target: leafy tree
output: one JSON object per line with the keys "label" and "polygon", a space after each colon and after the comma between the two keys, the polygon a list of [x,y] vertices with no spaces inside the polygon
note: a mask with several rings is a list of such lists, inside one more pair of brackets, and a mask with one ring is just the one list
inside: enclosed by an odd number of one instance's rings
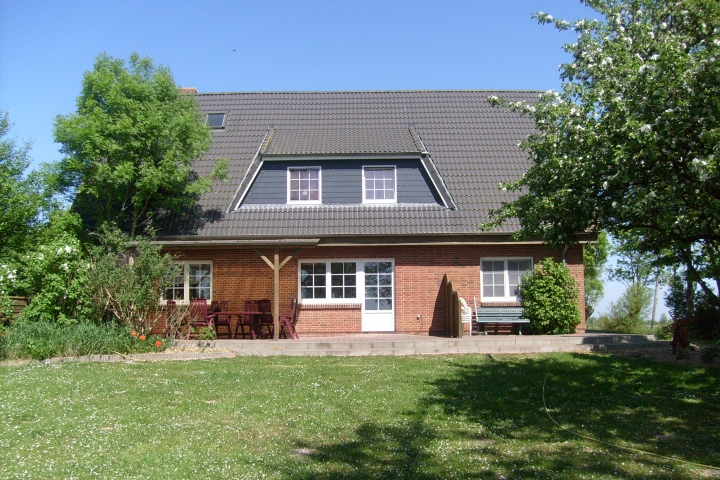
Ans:
{"label": "leafy tree", "polygon": [[219,162],[211,175],[201,178],[192,170],[192,162],[206,152],[211,142],[211,132],[201,116],[193,97],[180,92],[169,69],[155,66],[152,60],[132,53],[127,66],[124,61],[102,54],[95,61],[94,69],[85,73],[75,113],[55,118],[54,139],[62,145],[61,151],[67,156],[60,162],[58,170],[59,182],[69,196],[76,194],[75,207],[93,229],[107,222],[114,223],[132,237],[143,232],[159,214],[181,211],[194,205],[199,194],[209,190],[214,179],[224,177],[227,161]]}
{"label": "leafy tree", "polygon": [[594,307],[602,298],[604,289],[602,279],[603,270],[609,254],[610,244],[606,232],[600,231],[596,242],[583,245],[584,277],[586,314],[586,318],[590,317],[594,311]]}
{"label": "leafy tree", "polygon": [[628,287],[637,284],[648,286],[653,285],[654,289],[652,301],[652,313],[650,318],[651,330],[654,326],[660,284],[668,284],[670,277],[670,272],[667,266],[663,265],[663,261],[667,262],[667,257],[644,251],[638,246],[642,239],[626,234],[621,234],[611,252],[618,257],[614,268],[609,270],[609,279],[619,281]]}
{"label": "leafy tree", "polygon": [[577,325],[581,323],[581,317],[578,302],[579,293],[575,282],[566,265],[555,261],[551,257],[537,263],[532,273],[526,274],[520,287],[520,295],[523,301],[523,316],[530,320],[530,330],[536,334],[561,334],[574,333]]}
{"label": "leafy tree", "polygon": [[558,248],[579,241],[584,233],[605,230],[614,236],[628,233],[639,239],[638,251],[667,257],[667,263],[684,263],[690,279],[697,282],[713,304],[720,305],[720,300],[706,278],[720,285],[720,158],[720,90],[717,79],[720,68],[720,2],[713,0],[583,0],[602,15],[605,20],[581,20],[571,23],[540,12],[535,17],[543,24],[552,24],[560,30],[574,29],[578,36],[577,42],[565,46],[573,61],[561,66],[562,91],[542,93],[536,103],[512,103],[499,98],[489,98],[494,105],[504,105],[533,119],[536,129],[521,145],[533,163],[521,179],[502,186],[521,193],[517,199],[492,212],[493,222],[483,226],[489,229],[514,216],[521,222],[520,236],[536,235]]}
{"label": "leafy tree", "polygon": [[20,251],[28,242],[30,234],[39,223],[39,215],[44,204],[44,199],[38,179],[34,174],[25,178],[24,173],[30,163],[28,152],[30,148],[29,142],[19,146],[13,138],[6,138],[10,131],[11,125],[7,113],[1,113],[0,118],[0,259],[7,258],[13,252]]}
{"label": "leafy tree", "polygon": [[628,286],[625,291],[619,299],[611,304],[609,315],[603,316],[600,320],[600,325],[602,329],[622,333],[642,333],[644,330],[645,319],[648,318],[649,310],[652,300],[652,293],[650,289],[641,283],[633,283]]}
{"label": "leafy tree", "polygon": [[638,250],[637,241],[634,237],[621,236],[612,248],[612,252],[617,258],[615,265],[608,270],[608,276],[610,280],[618,281],[627,286],[633,285],[638,283],[647,285],[654,281],[656,269],[654,265],[657,259],[655,255]]}

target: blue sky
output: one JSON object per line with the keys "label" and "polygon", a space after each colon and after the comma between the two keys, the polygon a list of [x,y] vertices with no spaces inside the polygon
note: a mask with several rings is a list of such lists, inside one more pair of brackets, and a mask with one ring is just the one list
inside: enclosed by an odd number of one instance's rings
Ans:
{"label": "blue sky", "polygon": [[[540,10],[567,20],[596,16],[594,12],[575,0],[375,1],[185,1],[85,0],[70,1],[2,0],[0,7],[0,110],[7,110],[14,124],[13,135],[33,142],[32,157],[37,163],[55,161],[62,158],[52,136],[54,116],[73,112],[84,72],[91,69],[95,58],[102,52],[125,59],[134,51],[170,68],[178,85],[196,87],[200,92],[244,91],[484,89],[522,89],[545,90],[559,88],[558,65],[569,60],[561,45],[574,40],[572,33],[562,33],[549,26],[540,26],[530,15]],[[601,310],[621,293],[623,287],[610,283]]]}

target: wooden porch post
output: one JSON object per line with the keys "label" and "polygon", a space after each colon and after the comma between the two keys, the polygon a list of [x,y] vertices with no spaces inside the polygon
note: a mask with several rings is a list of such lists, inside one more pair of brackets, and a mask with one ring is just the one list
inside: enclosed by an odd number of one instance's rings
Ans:
{"label": "wooden porch post", "polygon": [[279,248],[275,248],[274,251],[274,301],[273,324],[273,333],[274,331],[273,340],[279,340],[279,302],[280,294],[279,296],[280,283],[279,272],[280,274],[279,253]]}
{"label": "wooden porch post", "polygon": [[281,262],[279,260],[280,247],[274,247],[274,260],[272,263],[259,249],[255,248],[253,249],[274,272],[274,298],[273,321],[273,327],[274,331],[273,336],[273,340],[279,340],[279,317],[280,279],[279,275],[281,268],[298,253],[299,249],[294,250],[292,253]]}

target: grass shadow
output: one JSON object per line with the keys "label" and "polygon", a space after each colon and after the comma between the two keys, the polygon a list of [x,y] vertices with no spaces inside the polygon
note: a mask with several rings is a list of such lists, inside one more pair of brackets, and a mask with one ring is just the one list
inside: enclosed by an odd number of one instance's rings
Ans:
{"label": "grass shadow", "polygon": [[[674,461],[671,457],[720,467],[720,372],[703,369],[691,369],[607,355],[560,355],[535,356],[450,356],[444,373],[428,381],[426,392],[415,405],[409,405],[405,423],[400,417],[396,423],[365,422],[348,432],[347,439],[323,442],[296,442],[299,459],[281,472],[283,478],[355,479],[396,478],[432,479],[437,478],[573,478],[684,479],[720,473]],[[572,435],[555,424],[547,415],[543,401],[543,384],[548,413],[565,428],[609,443],[604,444]],[[668,458],[646,455],[636,450],[651,452]],[[637,450],[621,449],[608,444],[617,444]]]}

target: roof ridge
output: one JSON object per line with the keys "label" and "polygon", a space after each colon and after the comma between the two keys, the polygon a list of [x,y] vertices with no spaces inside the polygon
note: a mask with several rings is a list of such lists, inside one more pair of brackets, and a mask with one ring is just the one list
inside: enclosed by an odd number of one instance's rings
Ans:
{"label": "roof ridge", "polygon": [[496,92],[519,93],[541,93],[547,90],[537,89],[449,89],[445,90],[441,89],[421,89],[413,90],[408,89],[404,90],[324,90],[312,91],[308,90],[290,91],[246,91],[204,92],[199,92],[194,95],[258,95],[281,94],[344,94],[373,93],[481,93]]}

